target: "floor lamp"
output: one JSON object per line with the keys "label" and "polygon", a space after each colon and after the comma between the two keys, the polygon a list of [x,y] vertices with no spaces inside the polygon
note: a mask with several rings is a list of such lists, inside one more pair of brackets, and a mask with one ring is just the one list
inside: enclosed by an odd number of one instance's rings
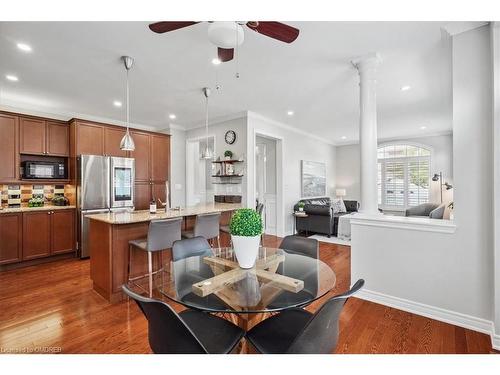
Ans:
{"label": "floor lamp", "polygon": [[431,180],[435,182],[439,181],[440,185],[440,199],[442,204],[443,202],[443,188],[444,186],[446,190],[449,190],[453,188],[453,186],[447,182],[444,182],[443,184],[443,179],[442,172],[439,172],[439,174],[435,173]]}

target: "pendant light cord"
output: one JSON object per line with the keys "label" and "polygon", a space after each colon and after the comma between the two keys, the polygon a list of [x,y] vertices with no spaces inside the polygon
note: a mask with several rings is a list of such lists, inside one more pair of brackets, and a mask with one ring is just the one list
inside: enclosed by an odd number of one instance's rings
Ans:
{"label": "pendant light cord", "polygon": [[206,96],[206,131],[206,149],[208,152],[209,146],[208,135],[208,131],[209,115],[209,111],[208,96]]}
{"label": "pendant light cord", "polygon": [[129,107],[130,109],[129,102],[129,70],[127,67],[126,72],[126,101],[127,109],[126,113],[127,121],[127,134],[129,131]]}

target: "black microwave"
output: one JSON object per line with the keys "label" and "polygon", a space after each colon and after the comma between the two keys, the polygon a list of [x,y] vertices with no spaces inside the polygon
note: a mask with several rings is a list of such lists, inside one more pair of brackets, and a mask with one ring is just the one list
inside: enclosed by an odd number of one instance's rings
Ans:
{"label": "black microwave", "polygon": [[65,164],[61,162],[32,161],[24,161],[22,164],[22,178],[27,179],[66,179],[67,175],[66,171]]}

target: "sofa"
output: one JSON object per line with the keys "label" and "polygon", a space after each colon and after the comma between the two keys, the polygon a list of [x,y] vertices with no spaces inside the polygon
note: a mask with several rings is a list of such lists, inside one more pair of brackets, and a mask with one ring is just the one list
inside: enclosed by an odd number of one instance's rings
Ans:
{"label": "sofa", "polygon": [[445,206],[443,205],[432,203],[427,203],[408,208],[405,212],[405,216],[410,217],[423,217],[437,219],[443,219],[445,208]]}
{"label": "sofa", "polygon": [[308,216],[301,218],[297,218],[296,223],[296,228],[298,232],[304,231],[325,234],[329,237],[332,235],[337,236],[338,230],[338,221],[340,216],[358,211],[359,205],[357,201],[349,200],[343,200],[346,207],[346,213],[333,213],[333,209],[330,197],[323,197],[321,198],[301,199],[294,207],[294,211],[298,211],[298,204],[302,202],[304,205],[304,211]]}

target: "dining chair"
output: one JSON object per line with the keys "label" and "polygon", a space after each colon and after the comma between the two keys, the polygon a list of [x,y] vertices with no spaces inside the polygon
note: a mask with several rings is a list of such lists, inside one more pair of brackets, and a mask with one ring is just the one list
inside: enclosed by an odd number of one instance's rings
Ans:
{"label": "dining chair", "polygon": [[[205,238],[200,236],[193,238],[180,240],[175,242],[172,247],[172,256],[173,260],[172,267],[172,271],[176,292],[179,299],[183,302],[200,307],[207,306],[219,311],[225,310],[226,306],[215,294],[211,294],[205,297],[200,297],[192,292],[192,285],[210,278],[214,276],[210,267],[202,261],[202,256],[212,256],[213,253],[209,243]],[[195,257],[195,259],[188,259]]]}
{"label": "dining chair", "polygon": [[139,295],[123,285],[121,290],[135,301],[148,321],[148,335],[150,347],[155,354],[225,354],[230,353],[244,336],[245,332],[240,328],[226,320],[213,315],[190,309],[177,313],[166,303]]}
{"label": "dining chair", "polygon": [[182,231],[182,238],[192,238],[196,237],[201,236],[208,240],[216,239],[217,241],[218,248],[220,248],[220,221],[221,213],[219,212],[214,213],[200,214],[196,216],[195,223],[193,230],[186,231]]}
{"label": "dining chair", "polygon": [[147,238],[138,239],[129,241],[129,249],[128,280],[131,281],[144,277],[145,275],[137,277],[131,278],[132,270],[132,249],[139,249],[147,252],[148,258],[148,272],[147,276],[149,277],[149,294],[152,298],[153,280],[153,274],[163,271],[163,267],[153,273],[152,266],[152,254],[172,247],[173,243],[181,238],[181,230],[182,218],[174,218],[172,219],[151,220],[148,230]]}
{"label": "dining chair", "polygon": [[[317,261],[319,252],[319,243],[316,239],[312,239],[291,235],[283,238],[279,248],[284,250],[292,256],[287,256],[285,262],[279,264],[276,273],[304,281],[304,288],[296,293],[288,291],[283,291],[273,299],[267,308],[274,309],[278,309],[284,306],[296,305],[298,307],[304,307],[317,296],[319,264]],[[307,256],[305,260],[294,256]]]}
{"label": "dining chair", "polygon": [[319,244],[318,240],[314,239],[297,236],[293,235],[285,236],[278,248],[283,249],[290,253],[304,255],[318,260],[319,248]]}
{"label": "dining chair", "polygon": [[258,352],[265,354],[328,354],[333,352],[337,345],[339,334],[339,318],[343,307],[348,299],[362,288],[365,280],[359,279],[348,292],[333,297],[328,300],[313,314],[305,310],[296,308],[284,311],[263,321],[247,332],[246,338]]}

